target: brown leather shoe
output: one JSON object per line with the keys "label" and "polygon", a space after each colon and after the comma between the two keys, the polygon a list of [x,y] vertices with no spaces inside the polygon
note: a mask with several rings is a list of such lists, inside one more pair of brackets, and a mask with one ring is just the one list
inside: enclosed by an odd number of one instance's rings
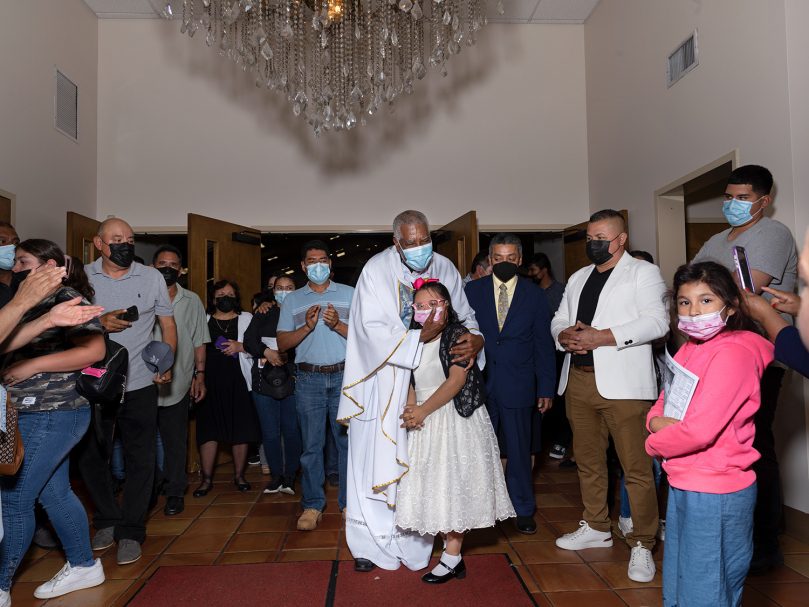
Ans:
{"label": "brown leather shoe", "polygon": [[322,519],[322,512],[315,509],[305,509],[297,521],[297,530],[308,531],[314,530]]}

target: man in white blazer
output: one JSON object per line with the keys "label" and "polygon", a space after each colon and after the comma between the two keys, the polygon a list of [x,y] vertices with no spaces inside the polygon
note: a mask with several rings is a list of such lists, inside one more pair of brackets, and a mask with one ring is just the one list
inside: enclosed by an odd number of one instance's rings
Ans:
{"label": "man in white blazer", "polygon": [[664,281],[657,266],[633,258],[625,249],[628,238],[624,217],[614,210],[603,210],[592,215],[587,226],[587,256],[594,263],[573,274],[568,282],[559,308],[551,324],[551,331],[558,348],[566,352],[558,393],[565,393],[568,417],[573,431],[573,448],[577,462],[584,512],[579,529],[555,540],[558,547],[570,550],[612,546],[611,525],[607,504],[608,476],[606,453],[611,435],[623,469],[632,512],[634,530],[626,539],[632,550],[627,577],[638,582],[651,582],[656,572],[651,555],[658,523],[657,502],[651,461],[643,446],[646,437],[645,418],[651,403],[658,395],[651,343],[668,332],[668,321]]}

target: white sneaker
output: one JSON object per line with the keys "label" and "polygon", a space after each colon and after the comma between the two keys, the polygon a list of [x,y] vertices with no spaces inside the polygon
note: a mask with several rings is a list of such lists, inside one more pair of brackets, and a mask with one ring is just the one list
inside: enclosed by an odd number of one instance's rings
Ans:
{"label": "white sneaker", "polygon": [[11,607],[10,591],[5,591],[0,588],[0,607]]}
{"label": "white sneaker", "polygon": [[633,533],[633,522],[631,517],[623,517],[619,516],[618,522],[618,526],[622,534],[626,537]]}
{"label": "white sneaker", "polygon": [[577,531],[566,534],[556,539],[556,546],[566,550],[579,550],[588,548],[611,547],[613,543],[611,532],[603,532],[592,529],[584,520],[579,522],[580,527]]}
{"label": "white sneaker", "polygon": [[55,598],[74,591],[98,586],[105,581],[105,577],[102,564],[100,559],[95,559],[94,565],[87,567],[71,567],[68,562],[52,579],[37,587],[34,593],[35,598],[42,599],[48,599]]}
{"label": "white sneaker", "polygon": [[637,542],[636,546],[631,549],[631,555],[628,568],[628,576],[630,580],[643,583],[651,582],[655,576],[656,568],[655,564],[652,558],[651,551],[643,547],[641,543]]}

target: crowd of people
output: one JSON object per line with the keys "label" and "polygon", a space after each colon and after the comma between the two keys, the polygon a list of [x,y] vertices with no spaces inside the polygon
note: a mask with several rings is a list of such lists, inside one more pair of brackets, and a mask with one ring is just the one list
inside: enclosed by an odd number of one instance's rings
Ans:
{"label": "crowd of people", "polygon": [[[654,545],[664,537],[663,601],[665,605],[739,605],[745,577],[783,562],[778,543],[782,504],[772,425],[786,369],[809,374],[809,297],[795,294],[799,264],[795,241],[788,229],[763,213],[772,202],[773,176],[762,166],[736,168],[727,185],[723,210],[729,224],[673,275],[671,291],[649,253],[630,250],[625,216],[609,209],[592,214],[586,227],[586,254],[591,263],[559,283],[544,253],[524,259],[522,240],[515,234],[497,233],[463,278],[449,260],[434,251],[426,215],[406,210],[393,220],[393,245],[366,262],[355,288],[334,281],[330,246],[319,239],[305,243],[300,256],[306,283],[299,289],[289,276],[276,276],[246,312],[238,284],[224,276],[211,286],[207,303],[181,285],[183,254],[170,244],[158,248],[148,266],[135,260],[134,230],[121,218],[104,220],[93,242],[101,257],[84,267],[45,239],[20,240],[12,225],[0,224],[0,345],[3,352],[0,422],[12,407],[25,454],[17,472],[1,478],[0,607],[9,606],[12,579],[32,541],[62,545],[66,565],[33,593],[43,600],[104,583],[103,566],[92,553],[116,545],[118,565],[139,560],[148,516],[158,492],[166,495],[164,514],[177,516],[185,507],[189,411],[194,410],[201,477],[192,499],[211,492],[219,444],[231,447],[235,489],[251,490],[245,475],[251,445],[259,444],[269,477],[262,492],[301,495],[298,530],[316,530],[327,506],[325,484],[335,484],[356,571],[428,568],[435,536],[443,537],[443,553],[422,581],[436,585],[467,576],[462,550],[465,533],[511,519],[518,533],[537,533],[533,469],[544,431],[551,457],[577,470],[584,510],[578,527],[555,539],[560,550],[612,547],[616,535],[630,547],[627,577],[644,584],[655,578]],[[125,388],[115,404],[92,402],[80,388],[82,376],[102,376],[115,345],[128,354]],[[71,489],[71,456],[93,506],[92,539],[84,507]],[[620,469],[621,505],[616,526],[610,515],[614,461]],[[804,246],[799,272],[809,281],[809,247]],[[740,265],[734,247],[745,247],[749,276]],[[673,381],[691,381],[691,391],[670,390]],[[119,497],[114,469],[126,475]]]}

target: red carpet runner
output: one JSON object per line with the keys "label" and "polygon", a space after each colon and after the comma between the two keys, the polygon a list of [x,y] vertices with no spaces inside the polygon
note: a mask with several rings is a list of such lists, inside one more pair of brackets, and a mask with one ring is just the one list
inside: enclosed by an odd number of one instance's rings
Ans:
{"label": "red carpet runner", "polygon": [[[353,561],[342,561],[337,568],[331,561],[205,566],[163,566],[154,574],[130,603],[129,607],[178,607],[195,606],[214,607],[225,606],[248,607],[273,605],[303,607],[412,607],[424,605],[440,605],[444,607],[472,607],[480,605],[507,605],[511,607],[535,607],[535,603],[505,556],[500,554],[466,556],[467,576],[463,581],[453,580],[443,585],[427,585],[419,579],[424,572],[412,572],[404,568],[393,572],[377,569],[369,573],[358,573],[353,570]],[[333,580],[332,570],[338,572]]]}

